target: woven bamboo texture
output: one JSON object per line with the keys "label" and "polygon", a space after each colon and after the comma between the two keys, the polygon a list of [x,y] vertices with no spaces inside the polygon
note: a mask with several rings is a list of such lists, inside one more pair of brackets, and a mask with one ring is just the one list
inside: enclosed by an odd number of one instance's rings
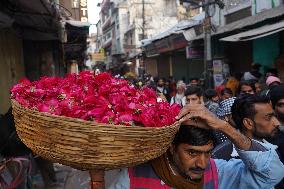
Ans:
{"label": "woven bamboo texture", "polygon": [[17,133],[24,144],[28,147],[35,153],[49,160],[83,170],[104,169],[112,169],[124,167],[130,167],[139,164],[157,157],[163,154],[168,148],[179,128],[178,124],[159,128],[139,127],[118,126],[105,124],[99,124],[89,121],[53,115],[24,108],[14,100],[12,100],[13,111]]}

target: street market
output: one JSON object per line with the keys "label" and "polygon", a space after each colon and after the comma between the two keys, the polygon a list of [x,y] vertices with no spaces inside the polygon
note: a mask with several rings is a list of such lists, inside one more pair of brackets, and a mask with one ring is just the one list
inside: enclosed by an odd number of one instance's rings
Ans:
{"label": "street market", "polygon": [[96,0],[1,0],[0,6],[0,189],[229,189],[284,189],[284,0]]}

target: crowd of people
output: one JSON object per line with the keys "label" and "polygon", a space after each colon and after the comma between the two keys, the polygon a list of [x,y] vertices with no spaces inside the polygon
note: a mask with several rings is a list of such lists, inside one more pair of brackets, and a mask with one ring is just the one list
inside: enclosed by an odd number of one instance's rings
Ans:
{"label": "crowd of people", "polygon": [[[154,78],[150,75],[145,75],[144,79],[136,79],[127,69],[125,74],[113,74],[117,77],[128,78],[131,83],[137,87],[149,87],[156,91],[159,100],[165,100],[171,104],[178,103],[182,108],[175,120],[180,123],[180,128],[168,150],[158,158],[133,167],[113,170],[105,172],[105,188],[110,189],[226,189],[284,189],[284,86],[274,69],[268,70],[265,75],[260,74],[259,65],[255,64],[250,71],[246,72],[240,76],[232,76],[222,85],[215,88],[204,89],[198,78],[191,78],[187,84],[184,80],[176,81],[172,76],[167,80],[160,78]],[[3,130],[2,134],[3,144],[7,143],[5,138],[10,138],[11,133],[15,132],[14,123],[8,123],[7,120],[13,120],[11,112],[3,117],[1,124],[14,129],[14,131]],[[41,161],[40,165],[50,165]],[[46,176],[48,181],[52,176]],[[14,148],[7,146],[7,150]]]}
{"label": "crowd of people", "polygon": [[268,70],[264,76],[259,71],[260,65],[254,64],[250,72],[246,72],[240,77],[230,77],[223,85],[213,89],[204,89],[200,84],[198,78],[192,78],[188,84],[181,80],[176,82],[172,77],[167,81],[161,78],[155,80],[149,75],[143,84],[156,90],[159,100],[166,100],[171,104],[176,103],[183,107],[177,119],[182,124],[170,148],[163,156],[136,167],[110,171],[117,175],[107,187],[111,189],[128,188],[134,189],[143,188],[152,189],[171,188],[182,189],[223,188],[254,189],[267,188],[284,189],[284,183],[284,111],[284,86],[274,69]]}

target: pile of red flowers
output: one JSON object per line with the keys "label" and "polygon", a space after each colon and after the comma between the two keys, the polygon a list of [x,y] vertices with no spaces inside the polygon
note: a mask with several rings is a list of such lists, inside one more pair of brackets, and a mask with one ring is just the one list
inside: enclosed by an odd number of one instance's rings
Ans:
{"label": "pile of red flowers", "polygon": [[180,110],[180,106],[176,104],[170,106],[168,102],[158,102],[156,92],[146,87],[141,89],[137,89],[126,80],[114,78],[109,73],[101,73],[95,77],[90,71],[86,71],[79,74],[72,74],[68,75],[64,78],[54,77],[43,77],[38,81],[31,82],[26,79],[22,80],[11,89],[12,98],[28,109],[34,109],[39,111],[57,115],[83,119],[84,120],[90,120],[101,123],[120,124],[131,126],[136,125],[148,127],[159,127],[173,124],[176,116]]}

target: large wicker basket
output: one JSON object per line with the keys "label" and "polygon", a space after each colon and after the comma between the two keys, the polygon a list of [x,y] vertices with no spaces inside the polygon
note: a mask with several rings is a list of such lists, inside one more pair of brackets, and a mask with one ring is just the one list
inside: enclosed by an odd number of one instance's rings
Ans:
{"label": "large wicker basket", "polygon": [[28,146],[32,151],[41,156],[52,161],[71,166],[75,168],[84,170],[105,169],[110,169],[133,166],[157,157],[164,153],[169,146],[178,130],[178,124],[173,125],[160,128],[156,128],[117,126],[104,124],[96,124],[92,122],[60,116],[56,116],[40,112],[27,109],[22,106],[13,99],[12,104],[17,133],[24,144]]}

